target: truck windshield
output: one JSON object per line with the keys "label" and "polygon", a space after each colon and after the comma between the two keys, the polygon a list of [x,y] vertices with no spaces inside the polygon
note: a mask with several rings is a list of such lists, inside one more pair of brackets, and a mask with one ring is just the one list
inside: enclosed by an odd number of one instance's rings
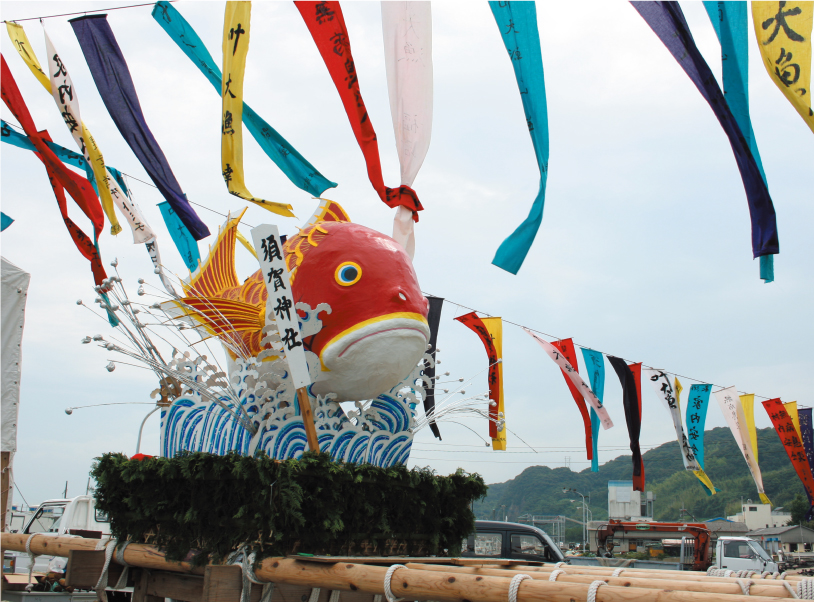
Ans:
{"label": "truck windshield", "polygon": [[768,561],[772,561],[772,559],[759,543],[755,541],[750,541],[749,544],[750,548],[762,559]]}
{"label": "truck windshield", "polygon": [[65,510],[65,506],[46,506],[39,509],[24,532],[32,535],[32,533],[54,532],[58,531],[59,523]]}

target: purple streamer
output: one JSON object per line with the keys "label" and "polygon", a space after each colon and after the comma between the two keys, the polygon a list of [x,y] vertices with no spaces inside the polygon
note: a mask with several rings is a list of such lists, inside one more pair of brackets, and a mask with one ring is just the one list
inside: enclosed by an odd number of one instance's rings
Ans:
{"label": "purple streamer", "polygon": [[713,74],[695,44],[684,16],[677,2],[659,1],[631,1],[631,3],[675,58],[709,104],[727,136],[736,159],[746,193],[752,227],[752,245],[754,257],[777,254],[779,247],[775,210],[766,185],[748,143],[738,125]]}
{"label": "purple streamer", "polygon": [[111,117],[125,140],[163,196],[187,228],[196,241],[209,236],[210,231],[189,204],[169,165],[165,156],[146,123],[128,67],[105,15],[89,15],[70,20],[100,95]]}

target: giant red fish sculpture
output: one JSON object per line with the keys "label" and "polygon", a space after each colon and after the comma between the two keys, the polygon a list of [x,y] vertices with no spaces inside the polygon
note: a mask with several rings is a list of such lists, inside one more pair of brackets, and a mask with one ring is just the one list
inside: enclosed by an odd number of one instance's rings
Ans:
{"label": "giant red fish sculpture", "polygon": [[[288,239],[284,246],[286,263],[290,271],[295,302],[305,302],[313,309],[323,302],[331,306],[330,314],[321,313],[322,329],[316,334],[304,339],[305,346],[320,358],[320,373],[311,390],[317,394],[336,393],[338,402],[370,399],[396,385],[415,368],[426,349],[430,333],[427,321],[428,303],[421,291],[409,256],[399,243],[390,237],[351,221],[339,204],[323,200],[316,213],[298,234]],[[222,340],[232,356],[255,357],[264,349],[262,329],[266,324],[266,288],[260,269],[240,284],[233,265],[239,217],[227,221],[206,261],[190,278],[184,289],[185,296],[174,304],[211,334]]]}

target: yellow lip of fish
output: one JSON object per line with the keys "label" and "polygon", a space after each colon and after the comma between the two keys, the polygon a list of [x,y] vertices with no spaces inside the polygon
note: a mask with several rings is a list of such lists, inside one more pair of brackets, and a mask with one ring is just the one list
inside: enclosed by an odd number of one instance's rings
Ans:
{"label": "yellow lip of fish", "polygon": [[425,317],[421,314],[409,312],[395,312],[366,320],[352,326],[333,337],[327,344],[325,344],[319,357],[322,370],[327,372],[331,370],[324,364],[324,357],[331,347],[364,328],[372,324],[392,320],[404,319],[418,322],[425,327],[422,329],[403,326],[376,331],[357,339],[351,340],[336,357],[340,357],[353,345],[366,338],[392,330],[414,330],[421,333],[427,340],[429,337],[429,326]]}

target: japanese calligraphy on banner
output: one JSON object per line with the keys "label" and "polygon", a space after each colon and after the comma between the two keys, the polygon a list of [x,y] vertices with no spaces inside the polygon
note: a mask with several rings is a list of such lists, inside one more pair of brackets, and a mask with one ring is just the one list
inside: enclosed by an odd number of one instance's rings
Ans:
{"label": "japanese calligraphy on banner", "polygon": [[[810,504],[814,504],[814,479],[803,444],[798,437],[796,430],[791,418],[780,399],[774,399],[763,402],[763,405],[772,422],[788,456],[791,461],[798,476],[802,482],[808,497]],[[812,510],[810,508],[806,519],[810,520]]]}
{"label": "japanese calligraphy on banner", "polygon": [[657,395],[670,413],[681,452],[684,466],[686,470],[699,470],[700,467],[691,448],[682,423],[678,391],[674,391],[673,387],[667,374],[662,371],[654,369],[645,369],[642,374],[647,377]]}
{"label": "japanese calligraphy on banner", "polygon": [[[428,151],[431,136],[433,105],[432,31],[431,3],[427,1],[383,1],[381,5],[384,49],[390,106],[401,174],[401,184],[411,187]],[[414,223],[411,210],[399,205],[394,220],[392,237],[401,244],[412,258],[415,253]]]}
{"label": "japanese calligraphy on banner", "polygon": [[[481,319],[474,311],[455,318],[459,322],[477,334],[481,340],[487,353],[489,364],[488,368],[489,396],[490,402],[488,411],[489,421],[489,435],[492,439],[493,450],[506,450],[505,417],[503,401],[502,359],[501,355],[502,349],[502,321],[500,328],[500,340],[496,341],[486,324],[486,320],[500,320],[500,318],[489,318]],[[491,328],[496,329],[494,321]],[[499,341],[501,347],[496,346]]]}
{"label": "japanese calligraphy on banner", "polygon": [[706,495],[713,495],[718,491],[704,471],[704,444],[705,424],[710,394],[712,386],[708,384],[695,384],[690,387],[688,398],[686,416],[686,423],[689,443],[700,469],[693,472],[705,488]]}
{"label": "japanese calligraphy on banner", "polygon": [[283,255],[283,244],[276,225],[263,224],[250,231],[268,293],[266,305],[266,324],[276,323],[279,336],[279,345],[286,358],[295,388],[300,389],[311,384],[309,372],[300,333],[297,313],[291,288],[290,277]]}
{"label": "japanese calligraphy on banner", "polygon": [[796,400],[791,402],[786,402],[783,404],[797,432],[798,438],[801,438],[800,426],[798,409]]}
{"label": "japanese calligraphy on banner", "polygon": [[814,114],[811,97],[811,75],[812,53],[811,37],[814,18],[814,2],[810,1],[780,2],[752,1],[752,11],[755,33],[764,64],[770,77],[814,133]]}
{"label": "japanese calligraphy on banner", "polygon": [[222,101],[221,129],[222,133],[221,148],[222,174],[230,194],[253,203],[279,215],[294,217],[291,205],[268,201],[254,197],[246,188],[244,178],[242,133],[243,109],[243,88],[246,58],[248,53],[250,34],[251,1],[226,1],[223,36],[223,72],[221,89]]}
{"label": "japanese calligraphy on banner", "polygon": [[[258,115],[248,104],[243,103],[243,123],[265,153],[280,169],[295,186],[318,197],[328,188],[337,187],[336,183],[328,180],[312,165],[278,132]],[[159,0],[153,9],[152,16],[178,47],[198,68],[219,93],[222,94],[222,79],[220,70],[201,39],[190,25],[174,7],[164,0]]]}
{"label": "japanese calligraphy on banner", "polygon": [[746,425],[745,417],[739,396],[735,387],[732,386],[718,391],[714,394],[721,408],[722,412],[740,450],[748,466],[758,491],[762,503],[771,504],[764,491],[761,473],[748,434],[744,432]]}
{"label": "japanese calligraphy on banner", "polygon": [[418,214],[423,208],[415,192],[410,186],[402,185],[397,188],[388,188],[384,184],[376,133],[370,119],[362,97],[347,30],[339,1],[315,1],[295,0],[295,5],[304,20],[335,85],[357,141],[365,159],[369,180],[383,202],[392,208],[403,206],[411,212],[414,221],[418,222]]}
{"label": "japanese calligraphy on banner", "polygon": [[489,5],[498,27],[514,71],[540,175],[539,188],[527,217],[500,245],[492,262],[496,266],[516,275],[529,251],[542,222],[549,162],[549,133],[544,73],[535,2],[506,2],[490,1]]}
{"label": "japanese calligraphy on banner", "polygon": [[122,231],[114,210],[112,194],[108,184],[114,181],[107,176],[103,156],[91,134],[82,121],[79,108],[78,95],[67,69],[48,36],[47,31],[43,30],[45,41],[50,82],[49,89],[65,123],[78,147],[92,168],[97,185],[97,189],[102,207],[111,225],[110,234],[115,235]]}
{"label": "japanese calligraphy on banner", "polygon": [[[524,329],[530,336],[536,340],[546,353],[560,368],[566,378],[573,386],[578,395],[592,407],[596,412],[600,420],[602,427],[606,430],[613,427],[613,423],[608,414],[603,404],[588,385],[581,377],[576,369],[561,350],[556,348],[555,346],[541,338],[535,333],[527,329]],[[576,363],[575,357],[571,359]],[[589,460],[591,456],[589,451]]]}
{"label": "japanese calligraphy on banner", "polygon": [[814,424],[812,421],[812,408],[803,408],[798,411],[799,416],[801,440],[809,462],[809,466],[814,477]]}

